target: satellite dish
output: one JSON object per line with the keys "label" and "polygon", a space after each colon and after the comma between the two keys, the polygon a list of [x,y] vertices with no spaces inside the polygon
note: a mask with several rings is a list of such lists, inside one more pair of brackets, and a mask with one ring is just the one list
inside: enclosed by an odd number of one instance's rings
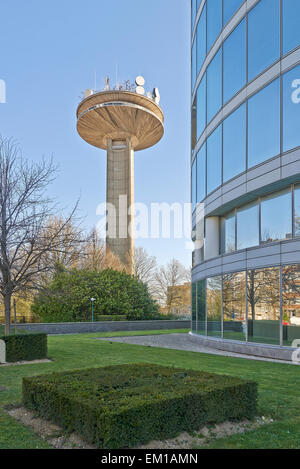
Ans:
{"label": "satellite dish", "polygon": [[160,94],[158,88],[154,88],[153,93],[153,97],[154,101],[158,104],[160,103]]}
{"label": "satellite dish", "polygon": [[86,89],[84,93],[84,97],[86,98],[92,95],[93,93],[94,92],[90,89]]}
{"label": "satellite dish", "polygon": [[149,99],[152,99],[153,98],[151,93],[149,92],[146,93],[146,94]]}
{"label": "satellite dish", "polygon": [[145,85],[145,81],[144,77],[140,76],[138,76],[137,78],[136,76],[136,81],[135,81],[137,86],[143,87]]}
{"label": "satellite dish", "polygon": [[144,95],[145,93],[145,89],[141,86],[137,86],[136,91],[136,93],[140,95]]}

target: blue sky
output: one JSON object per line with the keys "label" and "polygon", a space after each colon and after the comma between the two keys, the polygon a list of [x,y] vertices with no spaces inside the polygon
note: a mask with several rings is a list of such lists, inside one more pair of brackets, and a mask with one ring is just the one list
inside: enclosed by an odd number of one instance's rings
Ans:
{"label": "blue sky", "polygon": [[[133,79],[141,73],[146,79],[146,88],[150,90],[155,86],[159,88],[161,96],[161,105],[165,114],[165,134],[163,140],[153,148],[135,154],[135,201],[149,204],[153,202],[190,202],[190,184],[189,176],[190,132],[190,15],[189,0],[114,1],[94,0],[81,1],[77,0],[11,0],[1,3],[0,53],[0,79],[5,80],[7,89],[7,104],[0,104],[0,133],[6,137],[14,137],[21,145],[24,157],[34,160],[53,155],[55,162],[59,164],[59,175],[49,191],[65,207],[71,207],[79,196],[81,213],[85,218],[84,224],[88,229],[100,221],[96,214],[96,206],[105,200],[106,162],[105,152],[89,145],[76,134],[76,109],[81,91],[94,86],[94,70],[97,74],[97,87],[102,88],[107,74],[114,84],[117,64],[119,80]],[[144,246],[151,255],[157,256],[159,263],[166,263],[174,256],[186,265],[190,265],[191,253],[185,247],[185,240],[161,240],[140,240],[135,244]]]}

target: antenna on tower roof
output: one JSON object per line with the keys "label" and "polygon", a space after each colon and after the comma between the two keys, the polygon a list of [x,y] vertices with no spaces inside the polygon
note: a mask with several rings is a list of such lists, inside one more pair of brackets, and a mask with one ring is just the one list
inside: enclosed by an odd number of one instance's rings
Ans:
{"label": "antenna on tower roof", "polygon": [[94,89],[96,93],[97,87],[97,83],[96,70],[94,70]]}

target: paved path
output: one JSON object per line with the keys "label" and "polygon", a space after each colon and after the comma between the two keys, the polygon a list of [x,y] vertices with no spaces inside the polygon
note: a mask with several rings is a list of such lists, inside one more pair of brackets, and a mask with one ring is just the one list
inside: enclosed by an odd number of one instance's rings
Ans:
{"label": "paved path", "polygon": [[178,350],[182,350],[224,356],[228,356],[232,357],[262,361],[283,363],[292,364],[296,364],[289,361],[278,360],[267,358],[253,356],[225,351],[207,347],[197,342],[197,340],[188,334],[182,333],[173,333],[175,334],[155,335],[122,337],[104,338],[98,338],[95,340],[102,340],[110,342],[114,342],[138,345],[171,349]]}

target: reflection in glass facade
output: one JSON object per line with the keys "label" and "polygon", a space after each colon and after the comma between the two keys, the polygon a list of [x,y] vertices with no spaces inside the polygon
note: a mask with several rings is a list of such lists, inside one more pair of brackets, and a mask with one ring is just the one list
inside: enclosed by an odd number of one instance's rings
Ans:
{"label": "reflection in glass facade", "polygon": [[193,210],[197,203],[204,203],[204,218],[201,227],[194,216],[195,231],[204,242],[194,257],[192,316],[192,330],[199,335],[251,343],[291,347],[295,340],[300,340],[300,150],[300,67],[299,63],[300,41],[300,0],[260,0],[254,4],[240,0],[192,0],[193,41],[191,45],[192,65],[192,198]]}
{"label": "reflection in glass facade", "polygon": [[[225,274],[221,276],[213,277],[193,283],[192,291],[193,331],[198,334],[213,337],[264,344],[292,346],[294,340],[300,339],[300,264],[279,267],[265,268]],[[196,322],[196,308],[197,310],[197,325]]]}
{"label": "reflection in glass facade", "polygon": [[224,104],[232,98],[246,83],[246,53],[245,55],[246,47],[246,21],[244,19],[229,36],[224,43],[223,50],[223,100]]}
{"label": "reflection in glass facade", "polygon": [[237,273],[229,273],[223,276],[223,337],[227,339],[231,339],[245,341],[246,339],[246,319],[245,294],[246,279],[245,272],[241,272]]}
{"label": "reflection in glass facade", "polygon": [[207,123],[211,120],[221,107],[222,99],[222,60],[221,49],[216,55],[208,67],[206,76],[207,78]]}
{"label": "reflection in glass facade", "polygon": [[[220,217],[221,224],[220,245],[222,254],[242,249],[246,249],[264,244],[285,240],[300,236],[300,188],[298,184],[297,186],[291,186],[286,190],[273,193],[270,195],[262,197],[248,204],[242,206],[224,216]],[[293,217],[294,219],[294,230],[293,227]],[[293,205],[294,207],[294,216],[293,213]]]}
{"label": "reflection in glass facade", "polygon": [[209,51],[217,38],[221,31],[222,25],[222,0],[207,0],[207,51]]}
{"label": "reflection in glass facade", "polygon": [[251,10],[248,15],[248,81],[252,81],[251,80],[279,58],[280,54],[280,17],[279,13],[280,9],[280,0],[261,0],[256,7]]}
{"label": "reflection in glass facade", "polygon": [[226,182],[238,174],[246,170],[246,106],[242,105],[226,119],[223,121],[223,182]]}
{"label": "reflection in glass facade", "polygon": [[300,2],[293,0],[282,0],[282,18],[283,26],[282,24],[283,36],[283,54],[286,54],[300,45],[300,30],[299,26],[300,10]]}
{"label": "reflection in glass facade", "polygon": [[254,166],[280,153],[280,84],[279,79],[275,81],[248,100],[248,168]]}
{"label": "reflection in glass facade", "polygon": [[197,26],[197,32],[196,39],[195,43],[197,44],[197,74],[198,74],[202,66],[206,56],[206,3],[203,9]]}
{"label": "reflection in glass facade", "polygon": [[221,337],[222,325],[222,277],[215,277],[207,279],[206,290],[206,303],[207,325],[207,335],[215,337]]}
{"label": "reflection in glass facade", "polygon": [[233,212],[222,218],[221,223],[221,252],[223,253],[227,253],[232,252],[236,250],[236,228],[235,230],[236,223],[236,219],[235,212]]}
{"label": "reflection in glass facade", "polygon": [[300,66],[297,66],[283,76],[283,150],[284,152],[300,146],[300,122],[299,118],[300,100]]}
{"label": "reflection in glass facade", "polygon": [[281,193],[277,193],[264,198],[261,203],[261,239],[263,243],[272,242],[292,238],[292,194],[290,189]]}
{"label": "reflection in glass facade", "polygon": [[210,136],[207,140],[207,193],[211,192],[221,185],[222,159],[222,137],[221,126],[219,126]]}
{"label": "reflection in glass facade", "polygon": [[249,204],[244,207],[237,210],[237,249],[243,249],[248,248],[259,245],[259,204],[256,202]]}
{"label": "reflection in glass facade", "polygon": [[227,23],[230,19],[236,12],[242,4],[245,1],[243,0],[223,0],[223,25],[226,25]]}

